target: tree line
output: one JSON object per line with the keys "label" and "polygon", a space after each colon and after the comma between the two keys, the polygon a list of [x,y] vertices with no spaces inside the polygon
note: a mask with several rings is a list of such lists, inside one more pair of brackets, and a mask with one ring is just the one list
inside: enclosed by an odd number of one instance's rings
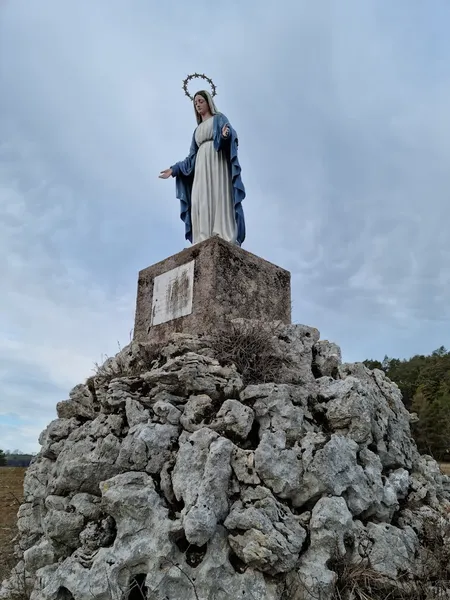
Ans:
{"label": "tree line", "polygon": [[450,461],[450,352],[443,345],[429,355],[416,355],[407,360],[385,357],[382,362],[375,360],[366,360],[362,362],[370,369],[382,369],[390,379],[397,384],[402,393],[404,404],[408,410],[417,414],[419,420],[412,424],[411,428],[420,452],[430,454],[438,461]]}
{"label": "tree line", "polygon": [[8,450],[4,451],[0,449],[0,466],[13,467],[28,467],[34,455],[25,453],[19,450],[15,450],[11,452]]}

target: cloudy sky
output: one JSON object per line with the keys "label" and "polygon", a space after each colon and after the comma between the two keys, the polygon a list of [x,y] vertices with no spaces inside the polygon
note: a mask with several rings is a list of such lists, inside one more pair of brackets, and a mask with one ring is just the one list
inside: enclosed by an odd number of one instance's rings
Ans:
{"label": "cloudy sky", "polygon": [[55,415],[56,402],[67,398],[70,388],[92,374],[93,365],[128,343],[133,324],[137,271],[181,250],[185,242],[172,180],[158,180],[158,172],[186,156],[195,122],[192,107],[180,88],[186,74],[197,71],[211,75],[218,87],[217,104],[239,132],[241,162],[246,190],[247,249],[292,272],[294,321],[318,327],[323,337],[339,343],[346,361],[429,353],[441,344],[450,345],[450,198],[450,49],[448,0],[315,0],[229,0],[219,5],[203,0],[167,4],[150,0],[0,0],[0,419],[0,448],[38,451],[37,435]]}

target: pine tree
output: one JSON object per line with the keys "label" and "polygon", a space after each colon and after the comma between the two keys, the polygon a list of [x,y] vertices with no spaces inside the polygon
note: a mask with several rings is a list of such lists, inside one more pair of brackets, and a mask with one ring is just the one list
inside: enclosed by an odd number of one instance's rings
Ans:
{"label": "pine tree", "polygon": [[432,352],[429,356],[417,355],[408,360],[402,360],[385,356],[382,362],[371,360],[363,361],[368,368],[381,368],[391,380],[399,386],[405,406],[410,410],[417,413],[419,420],[412,425],[412,431],[420,452],[430,454],[439,461],[450,461],[450,353],[444,345]]}
{"label": "pine tree", "polygon": [[450,460],[450,388],[447,383],[443,382],[440,385],[434,396],[430,397],[429,390],[430,381],[427,381],[428,386],[425,384],[419,387],[415,395],[412,408],[417,414],[419,418],[418,423],[414,424],[413,433],[420,452],[430,454],[437,460],[442,461]]}

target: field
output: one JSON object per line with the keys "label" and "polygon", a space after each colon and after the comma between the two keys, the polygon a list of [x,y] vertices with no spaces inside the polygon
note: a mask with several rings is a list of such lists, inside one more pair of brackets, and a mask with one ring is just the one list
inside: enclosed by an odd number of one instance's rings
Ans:
{"label": "field", "polygon": [[440,467],[442,472],[446,475],[450,475],[450,463],[440,463]]}
{"label": "field", "polygon": [[0,467],[0,581],[4,578],[10,569],[13,558],[12,555],[12,540],[16,534],[17,511],[22,500],[23,490],[23,481],[26,468],[18,467]]}

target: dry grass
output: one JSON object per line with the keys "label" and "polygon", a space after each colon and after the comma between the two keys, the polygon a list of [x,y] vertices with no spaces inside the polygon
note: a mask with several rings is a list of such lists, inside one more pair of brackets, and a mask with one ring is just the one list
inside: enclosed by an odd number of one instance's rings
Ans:
{"label": "dry grass", "polygon": [[256,321],[235,320],[224,327],[218,328],[211,338],[211,344],[217,359],[223,364],[234,364],[242,377],[245,385],[272,382],[278,382],[282,367],[289,363],[288,359],[277,351],[277,334],[283,324],[276,322],[263,326]]}
{"label": "dry grass", "polygon": [[450,475],[450,463],[440,463],[439,465],[442,472],[446,475]]}
{"label": "dry grass", "polygon": [[23,482],[26,468],[22,467],[0,467],[0,581],[5,578],[8,574],[14,563],[13,552],[13,545],[12,541],[17,532],[17,513],[23,497]]}

